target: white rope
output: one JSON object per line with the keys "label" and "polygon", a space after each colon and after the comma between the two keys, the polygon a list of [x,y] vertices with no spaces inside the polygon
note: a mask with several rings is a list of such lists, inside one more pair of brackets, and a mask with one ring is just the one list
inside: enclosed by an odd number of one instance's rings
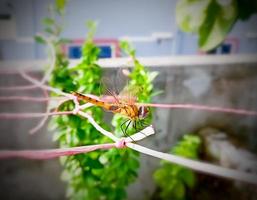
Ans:
{"label": "white rope", "polygon": [[257,185],[257,175],[252,173],[249,173],[232,169],[226,168],[219,166],[207,163],[200,161],[193,160],[185,158],[170,154],[159,152],[139,145],[131,143],[128,143],[127,146],[139,152],[158,158],[177,164],[184,166],[197,171],[209,174],[231,179],[242,181],[250,183],[255,184]]}

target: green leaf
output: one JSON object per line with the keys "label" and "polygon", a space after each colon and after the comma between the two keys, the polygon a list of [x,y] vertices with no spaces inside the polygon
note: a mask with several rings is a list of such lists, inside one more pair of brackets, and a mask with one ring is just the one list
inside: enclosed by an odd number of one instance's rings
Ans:
{"label": "green leaf", "polygon": [[223,5],[220,4],[215,1],[217,0],[212,0],[212,1],[209,5],[207,11],[207,15],[204,21],[199,30],[199,39],[198,44],[201,50],[206,51],[208,51],[218,46],[225,38],[227,34],[230,30],[236,19],[237,15],[237,11],[236,0],[231,0],[229,4]]}
{"label": "green leaf", "polygon": [[[119,44],[119,45],[122,50],[123,51],[127,54],[133,57],[134,59],[135,55],[135,51],[132,46],[128,41],[122,40],[124,41],[120,41]],[[136,62],[135,65],[137,64]]]}
{"label": "green leaf", "polygon": [[150,72],[148,75],[148,78],[151,83],[157,76],[158,76],[159,72],[153,71],[154,72]]}
{"label": "green leaf", "polygon": [[64,11],[67,1],[68,0],[55,0],[55,4],[58,11]]}
{"label": "green leaf", "polygon": [[47,26],[51,26],[55,23],[54,19],[50,18],[44,18],[42,22],[43,22],[43,24]]}
{"label": "green leaf", "polygon": [[72,40],[71,39],[67,39],[61,38],[59,41],[60,44],[67,44],[71,43]]}
{"label": "green leaf", "polygon": [[182,31],[187,32],[196,33],[201,25],[202,25],[205,19],[207,6],[209,5],[211,0],[179,0],[176,6],[176,21],[178,25]]}
{"label": "green leaf", "polygon": [[[154,172],[153,176],[156,183],[160,189],[160,194],[164,199],[168,199],[181,200],[186,198],[186,189],[194,187],[196,183],[195,176],[194,172],[191,170],[181,166],[175,164],[171,164],[166,161],[161,160],[161,167]],[[200,137],[193,135],[185,135],[171,150],[174,154],[190,158],[194,155],[198,155],[198,151],[200,143]]]}
{"label": "green leaf", "polygon": [[185,188],[182,182],[176,182],[176,183],[173,190],[174,191],[174,195],[176,198],[177,199],[182,199],[185,195]]}
{"label": "green leaf", "polygon": [[34,37],[35,41],[40,44],[46,44],[46,43],[45,39],[41,36],[38,36],[38,35]]}
{"label": "green leaf", "polygon": [[179,175],[183,181],[189,188],[194,188],[192,187],[196,184],[196,180],[195,175],[193,171],[188,169],[184,169],[183,171],[182,169]]}
{"label": "green leaf", "polygon": [[44,29],[45,32],[50,34],[54,34],[54,31],[49,27],[48,27]]}
{"label": "green leaf", "polygon": [[151,95],[151,97],[157,96],[163,93],[165,91],[161,90],[156,90],[158,91],[154,91]]}
{"label": "green leaf", "polygon": [[[96,22],[92,20],[88,20],[86,23],[86,26],[88,30],[87,39],[88,43],[89,42],[92,42],[93,38],[96,32],[97,26],[98,25],[97,22]],[[96,46],[92,43],[91,43],[92,47]],[[89,43],[88,45],[90,45]]]}

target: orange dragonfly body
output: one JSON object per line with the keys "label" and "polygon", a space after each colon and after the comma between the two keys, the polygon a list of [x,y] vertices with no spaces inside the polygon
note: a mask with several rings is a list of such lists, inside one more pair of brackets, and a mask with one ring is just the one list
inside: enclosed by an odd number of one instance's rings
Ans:
{"label": "orange dragonfly body", "polygon": [[[127,118],[127,120],[126,121],[122,123],[121,128],[122,132],[127,136],[126,132],[132,121],[132,125],[133,127],[137,132],[137,122],[142,127],[146,126],[143,121],[148,115],[149,111],[149,108],[145,106],[137,106],[132,98],[128,98],[128,100],[125,99],[127,98],[120,98],[113,95],[113,98],[114,102],[110,102],[96,99],[86,95],[76,92],[71,93],[76,96],[79,100],[83,100],[87,102],[103,108],[108,111],[115,113],[118,113]],[[126,125],[125,129],[124,129],[123,125]]]}
{"label": "orange dragonfly body", "polygon": [[138,106],[132,103],[125,102],[118,100],[117,99],[115,103],[111,103],[99,100],[96,99],[82,94],[77,92],[73,92],[73,95],[78,96],[76,97],[80,100],[83,100],[87,102],[91,103],[95,105],[103,108],[108,111],[115,113],[118,113],[130,119],[131,120],[137,120],[144,119],[147,115],[149,111],[147,107],[143,106]]}

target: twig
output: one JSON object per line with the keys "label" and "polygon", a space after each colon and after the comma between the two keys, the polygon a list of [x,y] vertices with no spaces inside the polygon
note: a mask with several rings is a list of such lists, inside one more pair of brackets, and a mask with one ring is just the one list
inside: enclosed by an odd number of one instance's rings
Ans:
{"label": "twig", "polygon": [[55,93],[66,97],[70,99],[73,99],[74,97],[74,95],[67,93],[61,91],[61,90],[45,85],[33,78],[26,74],[25,72],[21,71],[21,74],[23,78],[29,81],[35,85],[40,88],[42,88],[46,90],[51,91]]}
{"label": "twig", "polygon": [[46,37],[42,35],[40,36],[43,37],[47,43],[49,47],[50,51],[51,58],[50,65],[49,69],[46,72],[44,76],[40,82],[43,84],[44,83],[48,80],[55,66],[56,60],[55,49],[51,41]]}
{"label": "twig", "polygon": [[[50,40],[46,37],[44,35],[40,34],[41,37],[43,37],[49,47],[50,51],[50,61],[49,68],[45,73],[43,77],[40,82],[42,84],[44,84],[49,78],[55,66],[56,59],[55,50],[54,46],[53,45]],[[26,85],[24,86],[14,86],[4,87],[0,87],[0,90],[5,91],[12,91],[27,90],[36,89],[37,87],[37,85]],[[14,72],[13,71],[5,72],[8,74],[14,74]],[[18,73],[21,74],[21,71],[23,70],[18,70]]]}
{"label": "twig", "polygon": [[[43,127],[48,118],[48,115],[47,115],[43,117],[35,127],[29,130],[30,135],[31,134],[34,134],[35,133]],[[49,113],[50,112],[50,108],[48,102],[46,104],[46,113]],[[44,93],[45,98],[49,98],[48,93],[46,90],[43,90],[43,95]]]}

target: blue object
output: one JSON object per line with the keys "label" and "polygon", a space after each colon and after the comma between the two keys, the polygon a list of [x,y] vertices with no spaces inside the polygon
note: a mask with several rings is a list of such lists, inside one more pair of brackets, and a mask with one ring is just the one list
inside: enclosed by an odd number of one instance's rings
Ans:
{"label": "blue object", "polygon": [[112,48],[111,47],[106,45],[107,46],[99,46],[100,50],[99,58],[111,58],[112,56]]}
{"label": "blue object", "polygon": [[221,49],[221,54],[230,54],[231,52],[231,44],[222,44]]}
{"label": "blue object", "polygon": [[70,59],[77,59],[81,58],[82,54],[81,50],[81,46],[70,46],[68,51],[68,55]]}
{"label": "blue object", "polygon": [[[78,46],[70,46],[68,50],[68,55],[70,59],[77,59],[81,58],[82,54],[81,49],[81,45],[76,45]],[[100,50],[99,58],[111,58],[112,56],[112,50],[111,46],[106,45],[104,46],[97,46],[101,49]]]}

